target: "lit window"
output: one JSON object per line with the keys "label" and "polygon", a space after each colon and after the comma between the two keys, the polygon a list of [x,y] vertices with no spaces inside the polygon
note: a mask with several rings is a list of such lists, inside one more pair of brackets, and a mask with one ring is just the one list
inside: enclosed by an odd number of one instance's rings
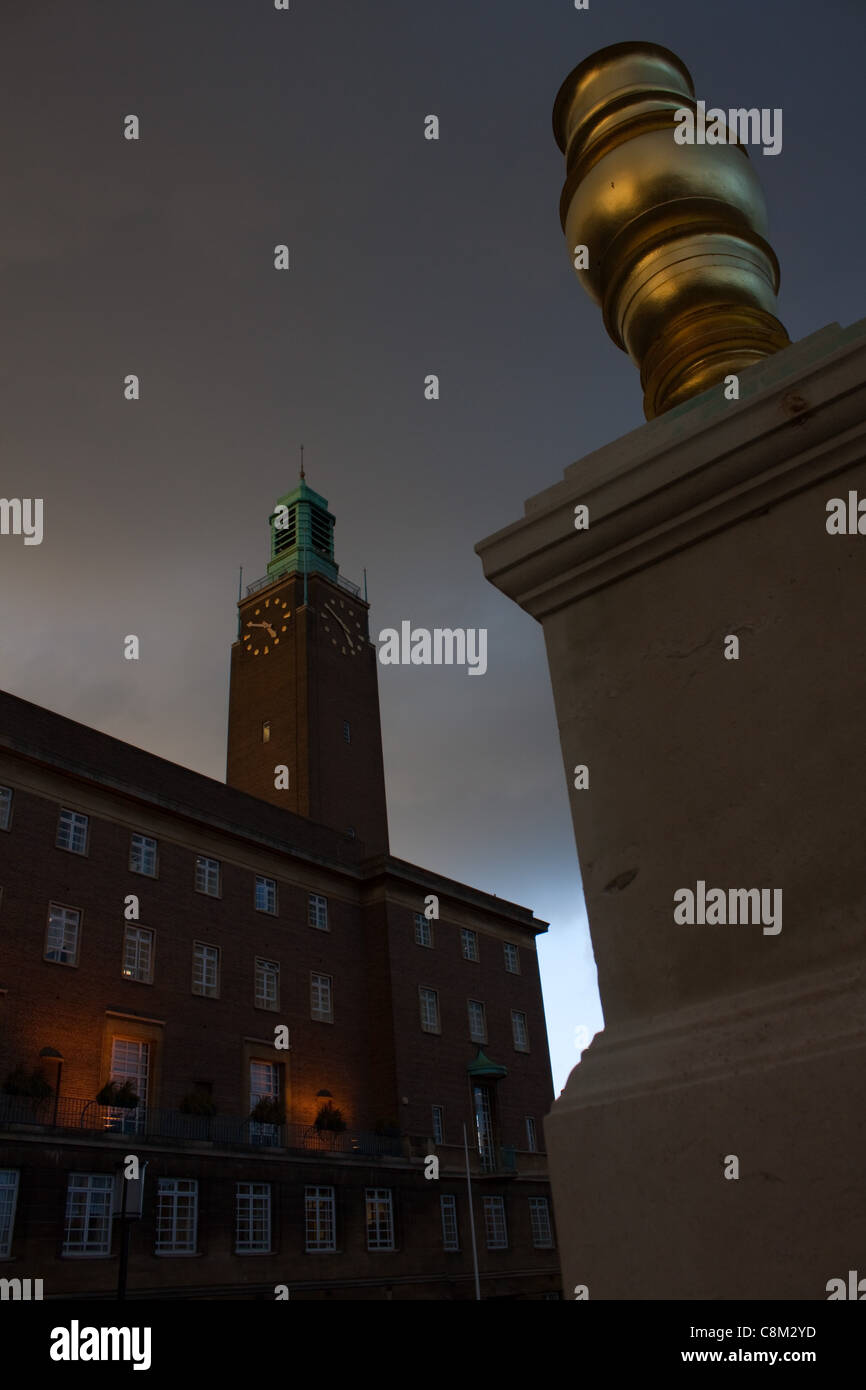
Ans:
{"label": "lit window", "polygon": [[271,726],[270,721],[263,721],[262,726],[262,742],[266,743],[270,741]]}
{"label": "lit window", "polygon": [[484,1222],[487,1250],[507,1249],[507,1230],[504,1200],[501,1196],[484,1196],[483,1201]]}
{"label": "lit window", "polygon": [[75,965],[77,961],[81,914],[79,910],[52,903],[49,906],[49,915],[44,955],[46,960],[67,965]]}
{"label": "lit window", "polygon": [[280,967],[278,963],[257,958],[255,964],[255,1005],[260,1008],[272,1010],[279,1010],[279,983]]}
{"label": "lit window", "polygon": [[10,1254],[16,1207],[19,1178],[19,1171],[15,1169],[0,1169],[0,1258],[8,1258]]}
{"label": "lit window", "polygon": [[197,1230],[197,1208],[198,1186],[197,1180],[161,1178],[158,1182],[155,1253],[160,1254],[191,1254],[196,1252]]}
{"label": "lit window", "polygon": [[394,1250],[394,1232],[392,1194],[390,1189],[366,1189],[367,1250]]}
{"label": "lit window", "polygon": [[332,999],[332,980],[330,976],[312,972],[311,977],[311,1016],[314,1020],[333,1022]]}
{"label": "lit window", "polygon": [[432,1117],[433,1139],[436,1144],[442,1144],[444,1141],[444,1108],[440,1105],[432,1105]]}
{"label": "lit window", "polygon": [[526,1014],[518,1011],[511,1011],[512,1028],[514,1045],[516,1050],[525,1051],[529,1051],[528,1034],[526,1020]]}
{"label": "lit window", "polygon": [[456,1197],[452,1195],[442,1195],[440,1199],[443,1239],[443,1250],[452,1252],[460,1250],[456,1208]]}
{"label": "lit window", "polygon": [[157,840],[138,834],[131,835],[129,867],[130,871],[149,876],[155,877],[157,872]]}
{"label": "lit window", "polygon": [[198,856],[196,860],[195,875],[195,887],[196,891],[213,896],[220,896],[220,862],[203,856]]}
{"label": "lit window", "polygon": [[468,1004],[468,1012],[470,1036],[471,1041],[482,1043],[487,1041],[486,1030],[485,1007],[483,1002],[469,999]]}
{"label": "lit window", "polygon": [[126,923],[124,930],[123,961],[122,970],[123,977],[145,983],[152,983],[153,943],[154,934],[151,930]]}
{"label": "lit window", "polygon": [[550,1219],[548,1199],[543,1197],[534,1197],[529,1199],[530,1216],[533,1246],[537,1248],[551,1248],[554,1244]]}
{"label": "lit window", "polygon": [[255,883],[255,907],[257,911],[263,912],[275,915],[277,911],[277,886],[275,881],[266,877],[256,876]]}
{"label": "lit window", "polygon": [[249,1253],[268,1253],[271,1247],[271,1185],[266,1183],[238,1182],[236,1188],[235,1251],[240,1254]]}
{"label": "lit window", "polygon": [[440,1033],[439,1004],[437,991],[429,988],[419,987],[421,1027],[423,1031],[433,1033]]}
{"label": "lit window", "polygon": [[335,1192],[333,1187],[312,1187],[305,1188],[305,1248],[307,1252],[332,1252],[336,1250],[335,1226]]}
{"label": "lit window", "polygon": [[[266,1101],[281,1111],[281,1080],[279,1064],[257,1061],[250,1061],[250,1113],[254,1112],[260,1101]],[[268,1121],[251,1120],[249,1130],[251,1142],[257,1144],[276,1144],[279,1139],[279,1125]]]}
{"label": "lit window", "polygon": [[328,903],[326,897],[310,893],[308,901],[308,919],[309,925],[322,930],[328,930]]}
{"label": "lit window", "polygon": [[419,945],[432,948],[433,944],[431,923],[426,918],[423,913],[414,913],[415,933],[415,942]]}
{"label": "lit window", "polygon": [[7,787],[0,787],[0,829],[4,830],[9,829],[11,821],[12,803],[13,794],[11,788]]}
{"label": "lit window", "polygon": [[535,1119],[528,1115],[525,1119],[526,1127],[527,1147],[530,1152],[537,1152],[537,1139]]}
{"label": "lit window", "polygon": [[195,941],[193,956],[193,969],[192,992],[198,995],[215,998],[219,996],[219,948]]}
{"label": "lit window", "polygon": [[68,1182],[62,1253],[68,1256],[109,1256],[111,1251],[113,1177],[109,1175],[93,1175],[72,1173]]}
{"label": "lit window", "polygon": [[150,1067],[150,1042],[114,1036],[112,1044],[110,1080],[120,1085],[129,1084],[139,1102],[134,1108],[113,1107],[109,1113],[112,1129],[124,1133],[140,1133],[144,1130],[148,1098]]}
{"label": "lit window", "polygon": [[464,958],[469,960],[478,961],[479,958],[477,934],[473,931],[466,929],[461,930],[462,953]]}
{"label": "lit window", "polygon": [[504,945],[505,968],[508,973],[520,974],[519,948],[514,944],[506,942]]}
{"label": "lit window", "polygon": [[56,840],[56,846],[70,852],[82,855],[86,853],[87,844],[88,816],[63,809],[60,813],[58,824]]}

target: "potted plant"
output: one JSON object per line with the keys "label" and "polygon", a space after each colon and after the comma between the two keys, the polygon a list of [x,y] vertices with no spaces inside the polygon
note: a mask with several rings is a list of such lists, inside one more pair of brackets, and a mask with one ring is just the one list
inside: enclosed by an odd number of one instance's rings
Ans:
{"label": "potted plant", "polygon": [[266,1125],[281,1126],[285,1123],[285,1113],[281,1102],[273,1097],[262,1096],[257,1101],[250,1114],[250,1119],[258,1124]]}
{"label": "potted plant", "polygon": [[5,1093],[12,1096],[30,1099],[38,1103],[43,1101],[53,1094],[53,1089],[44,1072],[38,1068],[29,1073],[20,1064],[7,1077],[3,1087]]}
{"label": "potted plant", "polygon": [[322,1105],[314,1121],[314,1127],[320,1134],[324,1131],[337,1133],[345,1131],[347,1127],[340,1110],[334,1107],[330,1100]]}
{"label": "potted plant", "polygon": [[121,1083],[109,1080],[97,1094],[96,1101],[100,1105],[130,1109],[136,1108],[140,1102],[130,1079]]}

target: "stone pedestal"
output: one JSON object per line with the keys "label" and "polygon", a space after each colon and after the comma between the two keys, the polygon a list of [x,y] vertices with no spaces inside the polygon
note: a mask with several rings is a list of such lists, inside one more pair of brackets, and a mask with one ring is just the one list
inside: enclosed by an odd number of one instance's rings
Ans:
{"label": "stone pedestal", "polygon": [[[566,469],[563,481],[527,502],[525,518],[478,545],[487,578],[543,623],[568,785],[578,764],[589,767],[589,788],[570,792],[605,1023],[545,1122],[566,1295],[587,1284],[590,1298],[824,1299],[828,1280],[866,1270],[866,895],[866,534],[828,534],[827,503],[855,491],[866,501],[866,320],[844,331],[834,324],[742,373],[738,402],[715,387]],[[781,930],[765,921],[678,923],[676,893],[718,890],[781,890]],[[573,527],[578,505],[589,507],[589,529]]]}

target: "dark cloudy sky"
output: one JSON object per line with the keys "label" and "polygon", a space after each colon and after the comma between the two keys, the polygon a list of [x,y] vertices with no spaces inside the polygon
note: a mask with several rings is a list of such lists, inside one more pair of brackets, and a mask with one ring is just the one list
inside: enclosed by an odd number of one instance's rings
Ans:
{"label": "dark cloudy sky", "polygon": [[[568,0],[367,0],[293,0],[287,14],[267,0],[152,0],[139,4],[68,0],[5,0],[0,21],[2,140],[0,496],[45,498],[45,541],[38,547],[0,536],[0,684],[10,691],[216,777],[223,777],[228,666],[239,564],[250,581],[266,571],[268,511],[296,477],[298,444],[305,443],[309,480],[337,513],[337,559],[351,580],[367,567],[373,626],[488,627],[488,671],[379,668],[393,852],[530,906],[553,925],[540,951],[557,1091],[576,1059],[575,1028],[601,1025],[541,628],[484,581],[473,543],[520,516],[524,498],[557,481],[568,463],[644,422],[637,371],[612,344],[571,270],[556,212],[564,165],[549,128],[553,97],[569,69],[599,47],[631,38],[661,42],[682,57],[708,105],[783,108],[783,153],[752,154],[769,203],[771,239],[783,266],[779,314],[793,338],[864,316],[862,68],[866,30],[862,0],[595,1],[582,13]],[[141,636],[141,661],[122,660],[123,635]],[[123,377],[140,374],[142,400],[123,402]],[[273,246],[289,244],[291,271],[273,270]],[[141,118],[139,143],[121,138],[126,113]],[[424,401],[423,378],[438,373],[442,399]],[[422,138],[428,113],[441,120],[439,143]]]}

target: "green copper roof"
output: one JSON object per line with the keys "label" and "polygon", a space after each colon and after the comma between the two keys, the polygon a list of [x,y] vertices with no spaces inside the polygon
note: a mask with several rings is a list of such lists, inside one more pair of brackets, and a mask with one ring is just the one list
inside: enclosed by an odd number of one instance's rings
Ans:
{"label": "green copper roof", "polygon": [[507,1070],[503,1065],[494,1063],[487,1058],[480,1047],[476,1056],[468,1066],[467,1071],[470,1076],[477,1078],[488,1078],[493,1079],[502,1078],[507,1075]]}
{"label": "green copper roof", "polygon": [[311,488],[302,477],[296,487],[279,499],[269,519],[271,543],[267,573],[272,577],[291,572],[319,573],[336,580],[338,567],[334,559],[333,537],[335,518],[328,510],[327,500]]}

